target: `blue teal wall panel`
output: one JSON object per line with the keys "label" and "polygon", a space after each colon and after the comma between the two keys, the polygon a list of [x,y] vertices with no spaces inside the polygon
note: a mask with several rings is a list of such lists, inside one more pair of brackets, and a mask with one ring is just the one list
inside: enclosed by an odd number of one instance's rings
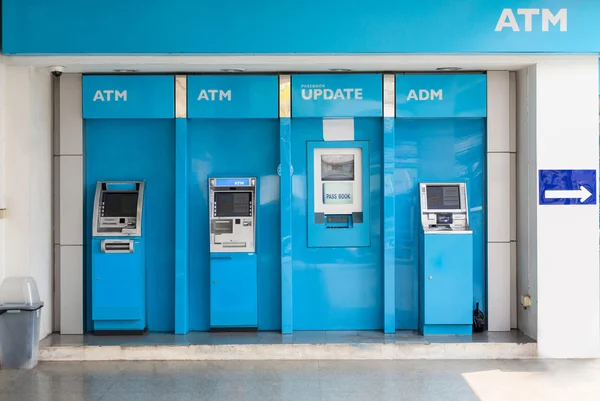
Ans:
{"label": "blue teal wall panel", "polygon": [[189,330],[189,187],[188,183],[189,175],[188,152],[188,134],[187,130],[188,120],[180,118],[174,121],[176,126],[175,141],[175,218],[175,334],[186,334]]}
{"label": "blue teal wall panel", "polygon": [[385,117],[383,123],[384,127],[383,134],[383,172],[382,177],[383,201],[382,209],[383,217],[382,221],[383,239],[383,258],[384,280],[384,330],[387,334],[395,332],[396,326],[396,300],[395,250],[396,238],[395,231],[396,227],[395,182],[395,119],[390,117]]}
{"label": "blue teal wall panel", "polygon": [[[593,0],[506,0],[502,2],[479,0],[382,0],[375,3],[362,0],[333,1],[293,0],[284,3],[273,0],[264,0],[259,3],[245,1],[213,2],[190,0],[158,0],[150,3],[146,0],[115,1],[45,0],[4,0],[2,14],[3,52],[13,54],[136,54],[327,53],[502,53],[553,52],[600,53],[600,3]],[[532,8],[539,13],[532,16],[530,29],[526,27],[525,16],[517,13],[519,8]],[[562,20],[555,25],[548,22],[550,13]]]}
{"label": "blue teal wall panel", "polygon": [[434,74],[412,75],[396,75],[396,118],[486,118],[487,104],[487,82],[485,74]]}
{"label": "blue teal wall panel", "polygon": [[303,74],[291,76],[292,118],[305,117],[382,117],[382,74]]}
{"label": "blue teal wall panel", "polygon": [[189,76],[187,84],[188,92],[188,118],[234,118],[249,119],[278,118],[279,112],[278,96],[279,80],[277,75],[266,76],[200,75],[202,76]]}
{"label": "blue teal wall panel", "polygon": [[82,78],[82,111],[84,119],[157,119],[174,118],[174,76],[128,75],[87,75]]}
{"label": "blue teal wall panel", "polygon": [[257,177],[257,235],[256,252],[258,259],[258,308],[259,330],[281,330],[281,279],[280,192],[279,177],[277,172],[279,163],[280,124],[278,120],[258,119],[192,119],[188,121],[189,205],[189,241],[190,331],[209,330],[209,306],[210,292],[209,267],[208,176],[250,176]]}
{"label": "blue teal wall panel", "polygon": [[282,324],[282,333],[290,335],[293,331],[293,263],[292,233],[293,231],[292,220],[292,202],[293,198],[292,175],[293,168],[292,161],[291,118],[280,118],[280,191],[281,213],[281,286]]}
{"label": "blue teal wall panel", "polygon": [[370,202],[371,224],[371,245],[367,247],[343,248],[309,248],[307,242],[307,141],[319,141],[323,139],[322,119],[292,119],[291,126],[293,175],[292,179],[293,273],[293,330],[370,330],[383,328],[383,285],[381,217],[382,207],[381,177],[382,171],[382,120],[377,118],[367,118],[355,119],[355,140],[369,141],[370,155],[370,166],[363,166],[363,173],[370,173]]}
{"label": "blue teal wall panel", "polygon": [[89,302],[91,295],[89,283],[91,233],[90,224],[92,217],[95,187],[98,180],[146,180],[145,192],[144,229],[145,233],[147,281],[147,318],[149,331],[174,332],[175,288],[175,179],[175,120],[126,120],[118,119],[94,120],[85,120],[85,179],[86,225],[85,240],[86,244],[87,298]]}
{"label": "blue teal wall panel", "polygon": [[416,329],[418,325],[419,308],[418,303],[418,234],[420,229],[418,187],[419,181],[463,181],[467,183],[470,225],[473,231],[473,260],[474,264],[473,281],[474,302],[480,302],[482,309],[485,303],[485,220],[484,216],[485,144],[485,119],[447,119],[409,120],[397,119],[395,128],[396,144],[396,166],[395,185],[396,201],[396,328],[401,329]]}

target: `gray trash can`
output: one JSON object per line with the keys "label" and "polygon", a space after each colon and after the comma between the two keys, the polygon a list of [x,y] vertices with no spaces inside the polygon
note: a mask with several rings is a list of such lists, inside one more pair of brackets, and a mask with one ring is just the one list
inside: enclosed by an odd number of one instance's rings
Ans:
{"label": "gray trash can", "polygon": [[39,329],[41,310],[44,303],[40,301],[39,294],[35,280],[30,277],[11,277],[5,279],[0,287],[0,369],[31,369],[37,365],[39,352]]}

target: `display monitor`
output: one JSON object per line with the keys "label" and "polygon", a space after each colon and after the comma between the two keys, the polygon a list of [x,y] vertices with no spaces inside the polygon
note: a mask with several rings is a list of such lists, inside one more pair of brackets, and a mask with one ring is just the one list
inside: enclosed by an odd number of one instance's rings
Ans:
{"label": "display monitor", "polygon": [[244,217],[252,215],[251,192],[240,192],[236,191],[234,192],[216,192],[214,193],[216,208],[216,217]]}
{"label": "display monitor", "polygon": [[354,181],[354,154],[328,154],[321,156],[321,181]]}
{"label": "display monitor", "polygon": [[446,185],[442,186],[427,186],[427,210],[457,210],[461,209],[460,194],[460,190],[459,185]]}
{"label": "display monitor", "polygon": [[137,217],[138,192],[105,192],[103,195],[103,210],[102,217]]}

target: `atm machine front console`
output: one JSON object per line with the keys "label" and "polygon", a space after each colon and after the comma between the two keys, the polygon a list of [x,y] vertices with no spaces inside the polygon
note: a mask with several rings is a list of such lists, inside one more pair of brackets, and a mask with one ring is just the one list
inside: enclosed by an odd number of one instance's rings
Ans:
{"label": "atm machine front console", "polygon": [[421,216],[423,230],[428,231],[469,231],[468,211],[466,185],[465,183],[420,183],[420,190]]}
{"label": "atm machine front console", "polygon": [[108,182],[102,181],[97,183],[95,198],[93,228],[93,234],[95,237],[100,236],[141,236],[142,209],[144,192],[144,182]]}
{"label": "atm machine front console", "polygon": [[228,179],[213,178],[209,179],[210,189],[210,253],[229,252],[238,252],[255,253],[255,203],[256,193],[255,188],[256,178]]}

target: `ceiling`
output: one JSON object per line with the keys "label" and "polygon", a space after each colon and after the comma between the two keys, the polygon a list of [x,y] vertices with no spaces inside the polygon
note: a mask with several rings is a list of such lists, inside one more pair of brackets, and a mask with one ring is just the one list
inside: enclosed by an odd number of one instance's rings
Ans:
{"label": "ceiling", "polygon": [[567,60],[577,58],[577,55],[534,55],[530,54],[516,55],[385,55],[366,54],[362,55],[213,55],[191,56],[186,55],[134,56],[4,56],[5,65],[42,67],[57,66],[65,66],[65,73],[105,73],[117,70],[131,70],[144,73],[188,73],[219,72],[229,69],[242,69],[245,73],[260,72],[311,72],[344,69],[355,71],[396,71],[400,72],[435,71],[439,68],[456,67],[466,71],[507,70],[517,70],[544,60],[555,59]]}

